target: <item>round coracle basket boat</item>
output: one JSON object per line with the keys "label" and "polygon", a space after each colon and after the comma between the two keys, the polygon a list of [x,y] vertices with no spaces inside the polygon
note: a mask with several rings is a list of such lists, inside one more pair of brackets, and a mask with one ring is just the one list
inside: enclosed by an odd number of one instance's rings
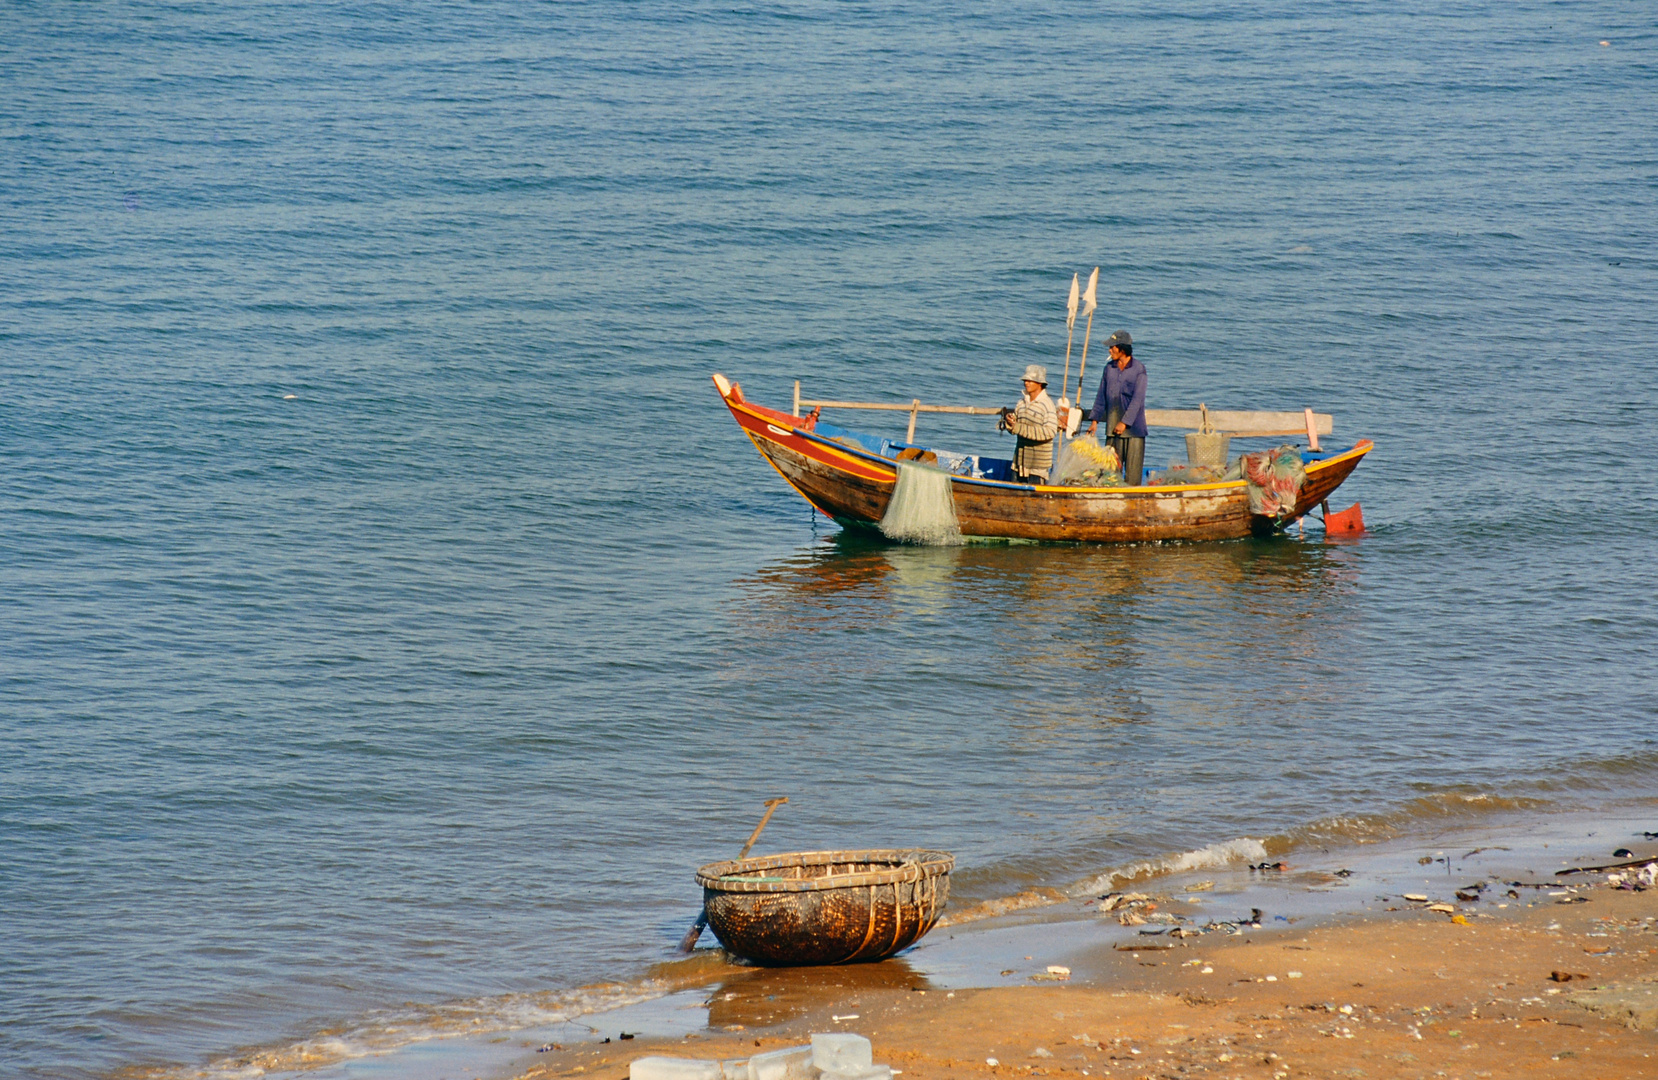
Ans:
{"label": "round coracle basket boat", "polygon": [[708,864],[698,870],[696,880],[704,887],[704,905],[710,927],[728,952],[760,964],[779,966],[831,965],[883,959],[913,944],[934,926],[947,900],[954,857],[948,853],[928,850],[881,849],[792,853]]}

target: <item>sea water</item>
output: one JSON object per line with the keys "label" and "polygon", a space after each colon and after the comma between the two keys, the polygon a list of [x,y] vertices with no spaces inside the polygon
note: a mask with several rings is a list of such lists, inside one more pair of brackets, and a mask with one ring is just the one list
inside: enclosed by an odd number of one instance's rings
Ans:
{"label": "sea water", "polygon": [[[788,794],[757,850],[926,844],[956,853],[952,905],[1101,879],[1115,868],[1189,866],[1609,802],[1655,789],[1658,467],[1646,453],[1658,391],[1658,257],[1651,111],[1658,43],[1641,5],[1552,3],[863,7],[823,4],[304,5],[13,5],[0,42],[0,1058],[8,1075],[74,1077],[242,1060],[246,1048],[327,1056],[452,1032],[514,1028],[630,1000],[629,982],[670,951],[696,912],[695,866],[735,855],[770,797]],[[1064,374],[1068,282],[1102,266],[1084,400],[1098,379],[1100,334],[1129,329],[1156,407],[1315,409],[1336,415],[1336,443],[1377,442],[1331,506],[1363,501],[1369,535],[1137,547],[896,546],[842,533],[786,486],[735,427],[708,381],[719,370],[764,405],[814,398],[1011,406],[1026,363]],[[1006,458],[993,418],[922,416],[916,441]],[[831,420],[898,438],[904,414],[840,413]],[[1147,464],[1182,457],[1179,432],[1155,430]]]}

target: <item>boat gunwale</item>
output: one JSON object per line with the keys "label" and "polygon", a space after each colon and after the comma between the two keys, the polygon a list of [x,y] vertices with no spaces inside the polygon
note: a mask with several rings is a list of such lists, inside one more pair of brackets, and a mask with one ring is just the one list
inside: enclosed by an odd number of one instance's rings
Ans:
{"label": "boat gunwale", "polygon": [[[949,473],[952,484],[987,487],[1012,492],[1028,492],[1036,494],[1149,496],[1198,492],[1239,492],[1248,485],[1245,479],[1185,485],[1143,485],[1132,487],[1081,487],[1001,481]],[[900,463],[860,447],[854,447],[796,425],[784,434],[794,435],[824,448],[892,470],[894,480]],[[1361,439],[1351,447],[1337,454],[1306,464],[1305,469],[1309,474],[1356,457],[1362,457],[1375,447],[1370,439]],[[777,426],[774,420],[764,414],[775,411],[742,400],[736,402],[722,392],[722,398],[730,409],[745,411],[754,419],[773,427]]]}
{"label": "boat gunwale", "polygon": [[[694,875],[699,886],[716,892],[737,894],[814,892],[888,885],[947,875],[954,869],[955,857],[951,853],[925,848],[894,848],[798,852],[717,862],[700,867]],[[837,863],[889,863],[884,869],[780,880],[744,879],[733,875],[763,870],[830,865]]]}

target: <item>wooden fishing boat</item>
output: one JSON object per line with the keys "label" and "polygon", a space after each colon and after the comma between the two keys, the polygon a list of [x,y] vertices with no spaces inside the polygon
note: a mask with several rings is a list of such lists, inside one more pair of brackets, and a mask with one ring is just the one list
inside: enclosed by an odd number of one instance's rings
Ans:
{"label": "wooden fishing boat", "polygon": [[698,869],[695,879],[704,887],[704,907],[710,927],[727,951],[760,964],[778,966],[830,965],[883,959],[911,945],[934,926],[947,900],[954,856],[938,851],[880,849],[794,853],[713,863]]}
{"label": "wooden fishing boat", "polygon": [[[1273,517],[1251,513],[1246,481],[1130,487],[1077,487],[1013,482],[1008,460],[976,457],[966,475],[950,475],[950,489],[961,534],[965,537],[1114,542],[1229,539],[1273,533],[1322,505],[1374,446],[1368,439],[1342,450],[1302,450],[1307,475],[1292,512]],[[713,383],[739,426],[778,473],[815,508],[844,525],[868,527],[880,523],[896,485],[900,455],[932,454],[940,458],[961,457],[912,443],[916,411],[984,413],[996,410],[961,407],[889,406],[910,412],[910,434],[904,442],[880,438],[747,402],[736,384],[716,373]],[[1178,419],[1198,414],[1170,412],[1163,415]],[[1240,434],[1287,434],[1248,429]],[[1318,430],[1307,439],[1315,447]]]}

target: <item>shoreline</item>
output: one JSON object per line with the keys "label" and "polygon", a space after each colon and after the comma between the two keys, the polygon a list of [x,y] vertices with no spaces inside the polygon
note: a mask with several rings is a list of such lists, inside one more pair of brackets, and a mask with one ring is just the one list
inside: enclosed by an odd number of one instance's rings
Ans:
{"label": "shoreline", "polygon": [[1421,908],[1328,923],[1300,933],[1178,942],[1127,951],[1102,946],[1083,952],[1069,982],[946,991],[904,987],[853,987],[786,1023],[752,1031],[720,1031],[560,1049],[520,1058],[517,1080],[621,1080],[631,1059],[648,1054],[727,1060],[806,1041],[809,1031],[856,1031],[874,1042],[876,1059],[915,1080],[962,1076],[1305,1076],[1651,1076],[1657,1069],[1658,891],[1622,894],[1600,885],[1574,891],[1589,902],[1535,902],[1499,916],[1473,910],[1465,924]]}
{"label": "shoreline", "polygon": [[[589,987],[564,995],[522,995],[548,1003],[578,998],[618,1007],[568,1011],[561,1021],[467,1031],[463,1008],[454,1026],[391,1046],[347,1049],[319,1038],[279,1050],[225,1058],[203,1069],[127,1071],[122,1076],[277,1077],[310,1080],[504,1078],[624,1076],[626,1061],[645,1054],[746,1056],[756,1038],[768,1049],[796,1042],[809,1030],[855,1030],[876,1040],[878,1058],[911,1072],[898,1055],[915,1056],[913,1077],[941,1067],[914,1031],[884,1044],[885,1031],[831,1018],[879,1009],[928,1016],[932,1023],[1052,1039],[1051,1032],[1020,1026],[1034,991],[1097,996],[1148,1017],[1192,996],[1213,998],[1226,962],[1241,971],[1265,950],[1289,950],[1311,934],[1350,971],[1376,968],[1380,949],[1405,925],[1443,936],[1440,924],[1481,937],[1557,908],[1547,893],[1571,889],[1486,889],[1472,905],[1455,900],[1456,889],[1478,882],[1554,884],[1553,869],[1609,857],[1618,845],[1658,857],[1658,840],[1644,840],[1641,829],[1658,829],[1658,800],[1638,800],[1619,809],[1542,815],[1522,813],[1387,841],[1305,848],[1290,854],[1286,870],[1259,871],[1239,862],[1127,879],[1157,905],[1147,922],[1124,926],[1120,911],[1099,915],[1096,894],[1083,898],[1046,890],[1040,906],[1024,906],[1031,892],[961,910],[903,955],[879,964],[809,969],[759,969],[727,963],[718,948],[654,965],[644,981]],[[1280,986],[1334,994],[1309,958],[1296,981],[1279,971]],[[1468,927],[1401,899],[1405,892],[1454,903]],[[1454,971],[1434,982],[1471,1000],[1474,984]],[[1169,964],[1169,958],[1212,957],[1215,976]],[[1658,975],[1658,953],[1653,953],[1619,978]],[[1658,914],[1658,890],[1631,894],[1646,916]],[[1049,963],[1072,969],[1067,983],[1046,981]],[[1517,966],[1528,962],[1518,939],[1503,939]],[[1271,982],[1240,992],[1229,982],[1225,996],[1246,1000]],[[1217,1014],[1204,1021],[1213,1038],[1226,1037]],[[1260,926],[1227,925],[1260,910]],[[960,1012],[970,1000],[982,1016],[972,1023]],[[1558,907],[1570,917],[1600,904]],[[1354,980],[1378,986],[1384,972]],[[1152,1039],[1143,1024],[1132,1037]]]}

